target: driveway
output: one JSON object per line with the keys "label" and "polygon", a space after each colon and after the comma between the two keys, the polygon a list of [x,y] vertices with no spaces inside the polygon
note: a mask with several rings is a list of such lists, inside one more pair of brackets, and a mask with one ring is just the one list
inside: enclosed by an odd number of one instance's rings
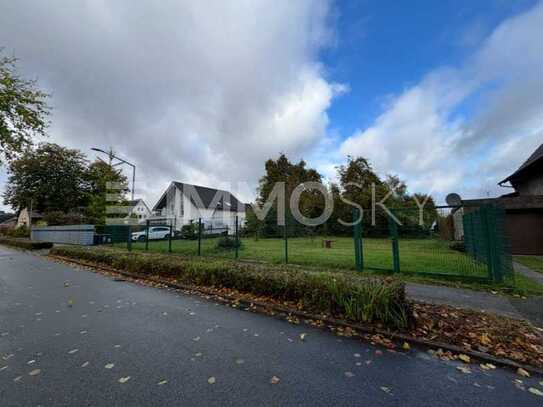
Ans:
{"label": "driveway", "polygon": [[[358,340],[338,337],[326,331],[224,306],[197,296],[120,281],[98,274],[53,262],[43,257],[0,247],[0,406],[7,406],[256,406],[438,406],[540,406],[543,398],[527,392],[529,387],[543,388],[539,383],[543,378],[523,379],[522,385],[513,381],[519,378],[509,370],[484,371],[472,364],[470,374],[459,372],[457,362],[442,362],[415,348],[406,354],[389,352]],[[304,342],[299,338],[302,333],[306,334]]]}

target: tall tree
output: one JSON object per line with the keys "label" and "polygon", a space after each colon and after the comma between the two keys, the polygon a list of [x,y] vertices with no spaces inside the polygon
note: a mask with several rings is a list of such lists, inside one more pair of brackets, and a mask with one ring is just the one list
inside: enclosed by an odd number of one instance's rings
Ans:
{"label": "tall tree", "polygon": [[12,57],[1,56],[2,49],[0,47],[0,162],[12,159],[33,143],[33,137],[37,135],[44,135],[48,123],[46,119],[49,112],[49,108],[46,103],[47,94],[37,89],[35,80],[24,79],[17,74],[15,65],[16,59]]}
{"label": "tall tree", "polygon": [[[302,160],[295,164],[289,161],[285,154],[281,154],[276,160],[270,159],[265,162],[265,175],[259,180],[259,194],[256,202],[261,205],[266,202],[277,182],[284,182],[287,202],[287,206],[286,210],[289,221],[291,233],[296,234],[304,233],[304,228],[297,224],[293,219],[290,213],[289,206],[290,198],[295,188],[302,183],[313,182],[322,183],[321,175],[314,169],[306,167],[306,162]],[[307,190],[302,193],[300,197],[299,206],[300,211],[304,216],[312,218],[320,215],[324,207],[324,198],[320,192],[313,190]],[[277,207],[275,202],[268,216],[261,226],[263,235],[278,235],[283,232],[277,225]]]}
{"label": "tall tree", "polygon": [[28,149],[18,158],[10,162],[8,169],[9,174],[5,191],[3,195],[5,203],[18,210],[28,206],[32,199],[33,208],[41,211],[59,211],[68,212],[79,208],[85,205],[88,195],[87,170],[87,161],[84,155],[78,150],[70,149],[51,143],[41,143],[34,149]]}

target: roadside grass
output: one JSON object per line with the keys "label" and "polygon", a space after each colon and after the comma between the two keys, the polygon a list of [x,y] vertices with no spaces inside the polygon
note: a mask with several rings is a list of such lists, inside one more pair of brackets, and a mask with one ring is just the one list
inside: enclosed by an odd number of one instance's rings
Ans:
{"label": "roadside grass", "polygon": [[543,273],[543,260],[542,258],[538,258],[534,256],[514,256],[514,260],[519,263],[523,265],[536,272]]}
{"label": "roadside grass", "polygon": [[[483,291],[496,291],[503,294],[528,296],[543,295],[543,286],[532,279],[516,274],[515,281],[499,285],[477,281],[469,281],[469,277],[485,278],[487,274],[486,266],[467,255],[449,248],[449,242],[433,239],[399,239],[401,274],[392,274],[393,262],[391,243],[390,239],[363,238],[363,254],[365,267],[364,275],[380,277],[393,276],[405,282],[411,282],[455,287]],[[325,237],[320,237],[288,238],[288,252],[289,264],[313,268],[319,270],[340,271],[355,270],[353,238],[347,237],[326,237],[333,241],[331,249],[322,248],[322,241]],[[241,238],[242,245],[239,251],[239,260],[279,264],[284,264],[284,240],[275,238],[263,239]],[[234,259],[234,250],[217,249],[217,238],[207,238],[201,240],[201,252],[203,257]],[[177,239],[172,241],[172,253],[184,256],[196,256],[198,251],[198,240]],[[148,242],[149,252],[168,253],[168,240]],[[135,252],[145,250],[145,243],[133,242],[132,247]],[[126,249],[126,242],[116,245]],[[443,274],[437,276],[429,273]]]}

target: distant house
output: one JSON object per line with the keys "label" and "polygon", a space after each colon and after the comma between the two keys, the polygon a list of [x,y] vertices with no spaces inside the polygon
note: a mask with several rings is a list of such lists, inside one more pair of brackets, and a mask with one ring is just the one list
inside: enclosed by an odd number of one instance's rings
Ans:
{"label": "distant house", "polygon": [[33,210],[31,214],[28,208],[23,208],[19,213],[16,225],[18,227],[25,226],[29,228],[30,224],[34,225],[41,220],[42,220],[43,216],[37,211]]}
{"label": "distant house", "polygon": [[128,201],[128,213],[127,217],[137,218],[138,223],[143,223],[147,221],[151,217],[152,213],[151,211],[143,199],[138,199],[134,200]]}
{"label": "distant house", "polygon": [[505,226],[511,245],[512,254],[523,255],[543,255],[543,143],[517,170],[499,183],[500,186],[513,188],[514,192],[495,198],[462,200],[463,213],[485,204],[497,204],[504,208],[506,212]]}
{"label": "distant house", "polygon": [[228,191],[178,182],[172,182],[164,192],[153,208],[155,216],[168,219],[172,221],[176,230],[180,230],[184,225],[196,222],[201,219],[206,232],[213,230],[224,230],[231,234],[235,232],[236,217],[239,225],[244,225],[246,216],[245,205]]}

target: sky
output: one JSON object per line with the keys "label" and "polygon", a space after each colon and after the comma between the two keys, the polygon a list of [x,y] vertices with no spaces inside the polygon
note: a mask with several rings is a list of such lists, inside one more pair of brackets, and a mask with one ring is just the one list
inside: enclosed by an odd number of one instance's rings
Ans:
{"label": "sky", "polygon": [[[432,193],[440,203],[450,191],[469,199],[510,193],[496,184],[520,166],[543,140],[543,2],[532,0],[429,1],[310,0],[160,1],[16,1],[0,0],[0,46],[19,59],[18,68],[25,77],[37,79],[40,87],[50,93],[51,118],[48,141],[79,149],[94,160],[93,147],[109,149],[137,165],[136,195],[153,205],[172,180],[228,189],[245,201],[253,201],[258,180],[264,174],[264,161],[284,153],[293,161],[303,159],[329,182],[335,182],[336,166],[345,163],[348,156],[368,158],[378,175],[395,174],[407,183],[410,192]],[[0,169],[0,189],[5,188],[6,168]]]}

